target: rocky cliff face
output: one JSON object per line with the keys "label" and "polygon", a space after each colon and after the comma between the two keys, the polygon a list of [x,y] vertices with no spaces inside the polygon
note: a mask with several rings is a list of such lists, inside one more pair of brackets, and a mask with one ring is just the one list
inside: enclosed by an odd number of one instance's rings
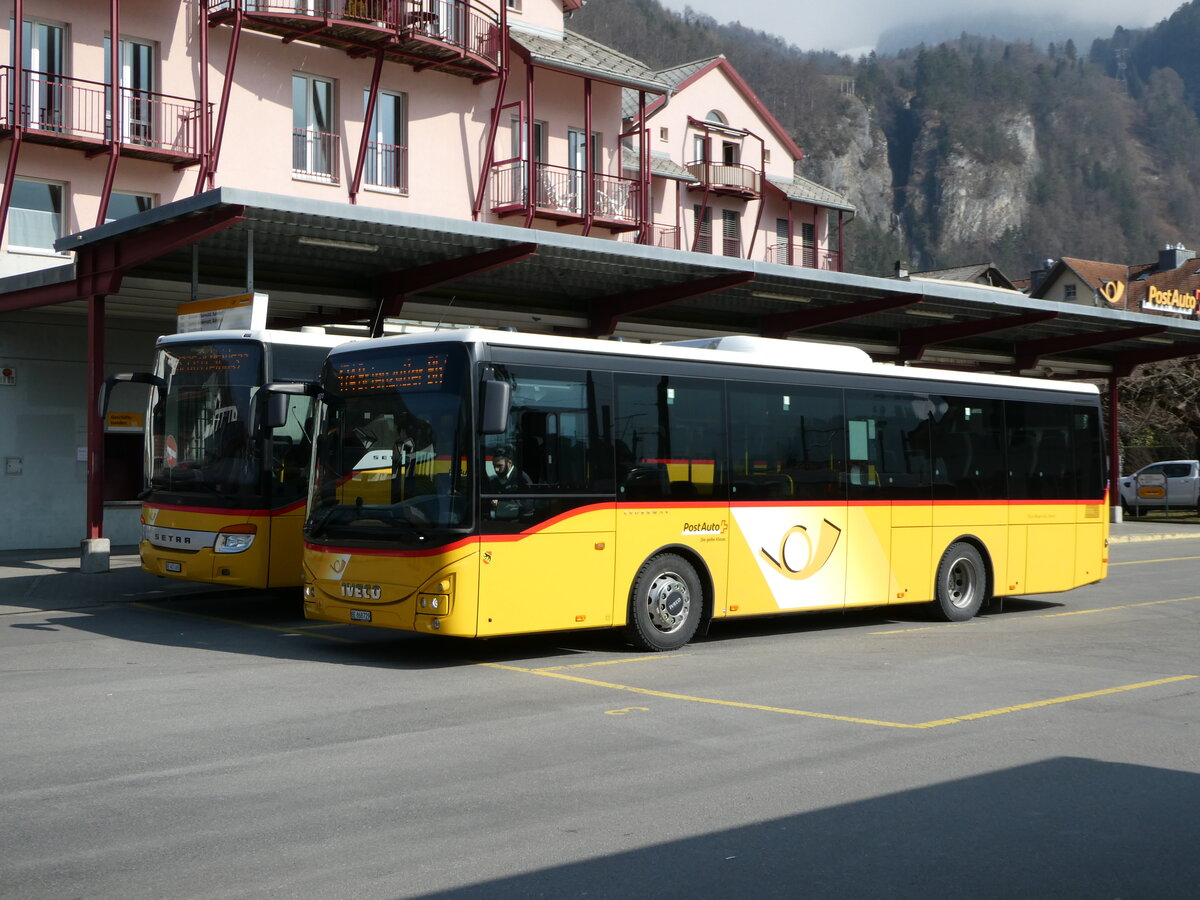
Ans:
{"label": "rocky cliff face", "polygon": [[888,138],[872,111],[859,98],[850,98],[847,104],[848,114],[843,124],[843,141],[841,152],[824,158],[806,157],[802,164],[802,175],[816,182],[837,191],[847,198],[858,209],[858,217],[886,231],[895,223],[893,193],[895,177],[889,163]]}
{"label": "rocky cliff face", "polygon": [[[986,254],[989,245],[1002,235],[1020,230],[1027,224],[1030,211],[1029,189],[1039,169],[1034,120],[1030,114],[1006,116],[995,125],[1011,149],[1004,159],[983,161],[961,147],[942,148],[937,122],[927,122],[919,134],[913,153],[914,162],[901,219],[909,229],[925,231],[937,246],[950,253],[959,250]],[[914,260],[915,265],[937,264],[931,260]]]}

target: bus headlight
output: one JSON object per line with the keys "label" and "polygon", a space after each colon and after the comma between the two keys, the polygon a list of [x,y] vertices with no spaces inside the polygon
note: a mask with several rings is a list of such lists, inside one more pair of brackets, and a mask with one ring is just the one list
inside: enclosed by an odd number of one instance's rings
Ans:
{"label": "bus headlight", "polygon": [[449,614],[451,610],[451,597],[446,594],[418,594],[417,601],[417,611],[420,613],[444,616]]}
{"label": "bus headlight", "polygon": [[254,542],[256,530],[255,526],[232,526],[238,531],[228,530],[222,530],[217,536],[214,546],[214,553],[240,553],[246,551]]}

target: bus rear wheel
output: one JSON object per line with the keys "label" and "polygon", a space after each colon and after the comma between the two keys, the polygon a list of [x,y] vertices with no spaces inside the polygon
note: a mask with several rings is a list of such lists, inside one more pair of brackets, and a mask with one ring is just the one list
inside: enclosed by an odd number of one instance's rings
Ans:
{"label": "bus rear wheel", "polygon": [[968,542],[955,542],[950,545],[944,553],[938,566],[936,578],[934,608],[944,620],[954,622],[968,621],[977,614],[983,603],[987,581],[986,569],[979,551]]}
{"label": "bus rear wheel", "polygon": [[633,582],[626,636],[629,642],[640,649],[655,651],[673,650],[683,646],[693,637],[698,627],[703,607],[703,593],[698,576],[693,566],[678,554],[664,553],[652,557],[644,563]]}

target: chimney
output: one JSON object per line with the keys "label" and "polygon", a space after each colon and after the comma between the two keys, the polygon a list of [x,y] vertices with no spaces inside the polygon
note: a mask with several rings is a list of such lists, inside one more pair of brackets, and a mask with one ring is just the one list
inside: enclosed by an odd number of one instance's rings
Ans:
{"label": "chimney", "polygon": [[1195,257],[1195,252],[1186,249],[1181,242],[1173,245],[1169,244],[1159,251],[1157,272],[1176,270]]}
{"label": "chimney", "polygon": [[1041,263],[1041,268],[1030,271],[1030,294],[1036,293],[1044,282],[1050,271],[1055,264],[1055,260],[1051,259],[1044,259]]}
{"label": "chimney", "polygon": [[895,271],[895,277],[899,279],[907,279],[909,276],[909,264],[902,260],[897,260],[894,265]]}

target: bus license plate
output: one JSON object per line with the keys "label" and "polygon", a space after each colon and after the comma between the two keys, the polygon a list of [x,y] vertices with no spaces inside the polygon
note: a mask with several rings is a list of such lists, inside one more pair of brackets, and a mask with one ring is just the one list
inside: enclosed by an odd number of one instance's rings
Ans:
{"label": "bus license plate", "polygon": [[165,569],[167,572],[178,573],[182,573],[182,565],[180,562],[172,561],[165,561]]}
{"label": "bus license plate", "polygon": [[362,610],[352,609],[350,612],[350,620],[360,622],[371,622],[372,618],[372,613],[368,610]]}

